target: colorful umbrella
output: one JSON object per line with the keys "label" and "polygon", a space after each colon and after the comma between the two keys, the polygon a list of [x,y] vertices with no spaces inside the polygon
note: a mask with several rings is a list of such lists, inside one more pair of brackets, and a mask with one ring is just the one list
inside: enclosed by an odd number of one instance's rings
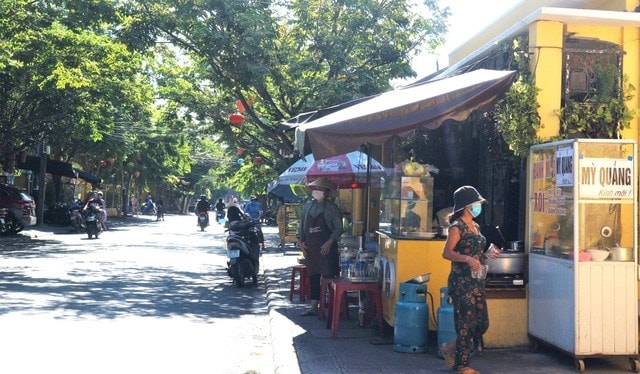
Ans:
{"label": "colorful umbrella", "polygon": [[[311,154],[306,156],[295,163],[279,176],[278,181],[279,184],[302,184],[313,181],[323,176],[325,176],[339,188],[348,188],[361,187],[366,184],[368,155],[360,151],[355,151],[346,154],[324,159],[315,160]],[[385,175],[385,169],[379,162],[371,157],[371,175],[372,181]]]}

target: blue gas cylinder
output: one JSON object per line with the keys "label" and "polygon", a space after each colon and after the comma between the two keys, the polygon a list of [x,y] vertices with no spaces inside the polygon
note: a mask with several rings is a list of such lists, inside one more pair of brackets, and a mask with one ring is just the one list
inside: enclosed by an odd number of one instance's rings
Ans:
{"label": "blue gas cylinder", "polygon": [[[450,300],[447,287],[442,287],[440,290],[440,306],[437,311],[438,320],[437,335],[438,347],[442,347],[442,344],[456,339],[456,335],[454,323],[454,310]],[[442,357],[440,352],[438,349],[438,356]]]}
{"label": "blue gas cylinder", "polygon": [[426,351],[428,336],[428,311],[426,301],[427,288],[425,284],[407,283],[400,283],[399,288],[399,299],[395,307],[394,340],[394,350],[399,352],[408,353],[422,353]]}

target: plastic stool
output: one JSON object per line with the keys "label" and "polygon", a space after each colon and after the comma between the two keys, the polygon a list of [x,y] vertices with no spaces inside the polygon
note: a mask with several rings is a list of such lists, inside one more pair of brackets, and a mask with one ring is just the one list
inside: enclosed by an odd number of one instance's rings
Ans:
{"label": "plastic stool", "polygon": [[375,306],[376,316],[378,320],[378,333],[380,337],[384,337],[384,330],[382,304],[382,295],[380,283],[353,283],[347,280],[337,279],[330,279],[330,298],[327,324],[327,328],[331,328],[333,339],[337,336],[339,325],[340,313],[347,301],[347,292],[352,291],[365,291],[369,292]]}
{"label": "plastic stool", "polygon": [[[301,302],[306,301],[310,294],[309,283],[309,279],[307,271],[305,265],[294,265],[292,268],[290,284],[290,293],[289,297],[290,301],[293,301],[293,296],[298,295]],[[299,278],[298,279],[297,283],[295,278]],[[299,286],[297,288],[295,283]]]}
{"label": "plastic stool", "polygon": [[[318,318],[321,320],[325,320],[328,314],[331,295],[331,281],[338,279],[334,277],[321,277],[321,286],[319,302]],[[343,310],[346,314],[346,319],[348,319],[348,306],[347,304]]]}

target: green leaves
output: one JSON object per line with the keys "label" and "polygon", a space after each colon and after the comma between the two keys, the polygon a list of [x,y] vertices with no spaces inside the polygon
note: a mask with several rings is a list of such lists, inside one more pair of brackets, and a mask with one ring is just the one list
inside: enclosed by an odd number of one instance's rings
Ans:
{"label": "green leaves", "polygon": [[509,148],[516,156],[525,157],[528,155],[529,147],[538,142],[537,132],[541,126],[540,117],[537,111],[539,107],[537,100],[538,89],[534,85],[524,81],[521,77],[518,81],[514,82],[505,95],[496,105],[494,116],[498,128]]}

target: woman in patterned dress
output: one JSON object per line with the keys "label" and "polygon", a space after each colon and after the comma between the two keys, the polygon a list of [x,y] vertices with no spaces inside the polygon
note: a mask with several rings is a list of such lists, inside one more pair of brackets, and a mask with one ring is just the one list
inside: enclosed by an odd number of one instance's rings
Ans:
{"label": "woman in patterned dress", "polygon": [[[454,191],[454,205],[453,212],[449,217],[450,226],[448,236],[443,249],[443,257],[452,262],[448,283],[448,291],[451,298],[454,310],[454,322],[457,337],[455,341],[444,343],[440,350],[448,366],[462,374],[475,374],[479,372],[469,366],[471,352],[474,344],[477,350],[482,348],[482,335],[487,331],[489,324],[484,279],[476,279],[472,277],[472,270],[478,270],[482,264],[482,259],[486,258],[484,251],[486,244],[486,239],[479,230],[479,225],[473,220],[481,213],[482,205],[486,201],[473,186],[463,186]],[[496,252],[491,258],[498,257],[500,252]]]}

